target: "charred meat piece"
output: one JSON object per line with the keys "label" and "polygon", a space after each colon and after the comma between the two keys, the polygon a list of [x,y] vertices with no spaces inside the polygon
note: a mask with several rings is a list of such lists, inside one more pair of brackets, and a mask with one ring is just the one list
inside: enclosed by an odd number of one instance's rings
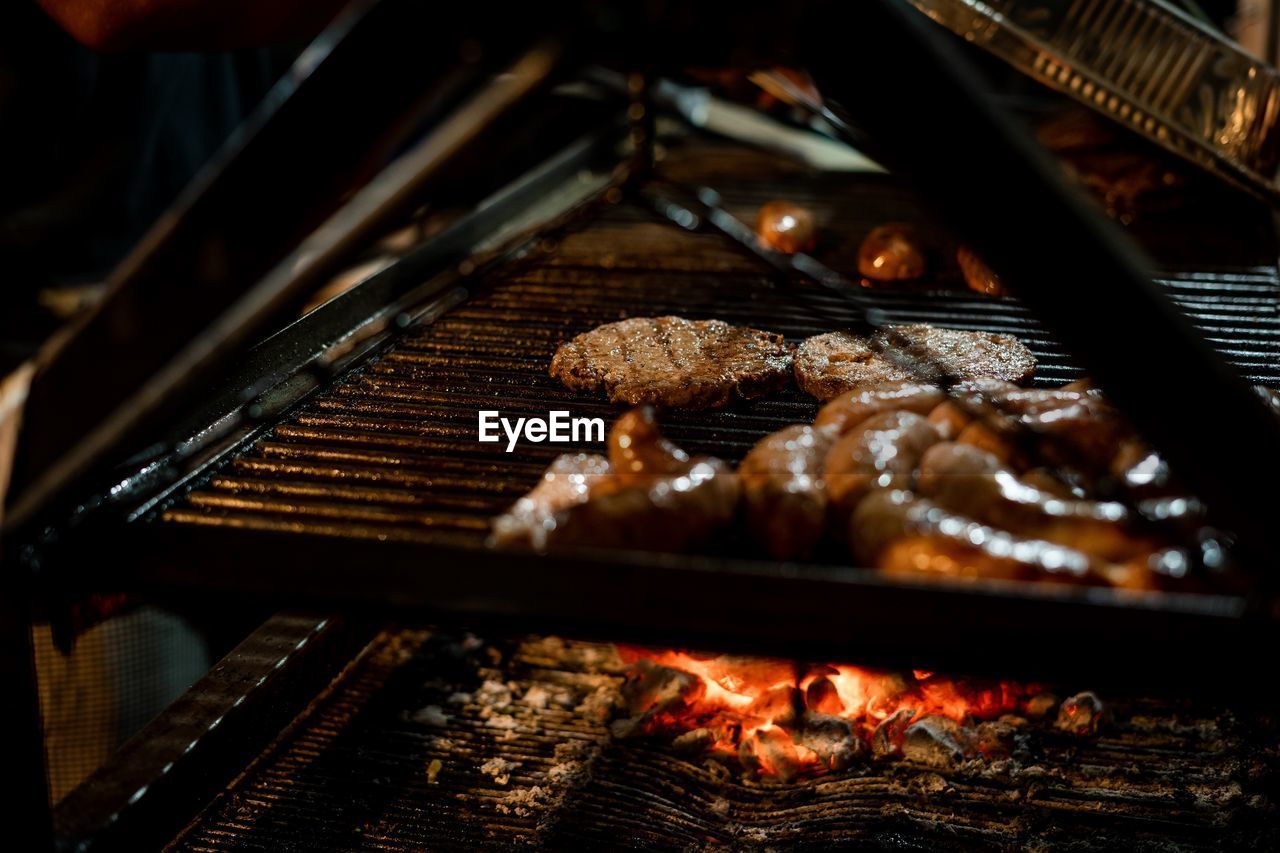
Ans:
{"label": "charred meat piece", "polygon": [[1045,492],[1025,482],[993,456],[975,447],[954,443],[940,443],[930,448],[922,457],[918,481],[918,493],[946,509],[1019,534],[1064,545],[1107,560],[1121,561],[1154,551],[1156,544],[1133,533],[1129,526],[1129,514],[1123,504],[1063,498]]}
{"label": "charred meat piece", "polygon": [[646,486],[608,488],[585,503],[570,509],[556,534],[548,539],[548,545],[615,548],[680,553],[703,547],[728,526],[736,514],[739,496],[739,482],[729,466],[717,458],[694,459],[687,473],[679,476],[658,478]]}
{"label": "charred meat piece", "polygon": [[910,371],[913,376],[933,380],[966,381],[980,379],[993,379],[1019,384],[1031,379],[1037,363],[1033,354],[1016,337],[994,333],[939,328],[926,324],[882,328],[871,340],[872,347],[892,358],[896,365]]}
{"label": "charred meat piece", "polygon": [[553,357],[549,373],[573,390],[606,392],[611,402],[697,409],[718,408],[738,399],[759,397],[787,384],[792,362],[791,348],[778,335],[747,328],[736,327],[718,320],[692,321],[674,315],[654,318],[633,318],[601,326],[562,344]]}
{"label": "charred meat piece", "polygon": [[939,440],[938,433],[924,416],[911,412],[893,411],[874,415],[844,434],[833,444],[826,457],[823,472],[836,533],[841,534],[848,521],[849,515],[865,496],[876,489],[898,489],[911,488],[919,462],[925,451]]}
{"label": "charred meat piece", "polygon": [[615,478],[614,485],[646,485],[663,476],[677,476],[689,470],[691,460],[687,453],[662,435],[657,425],[653,409],[649,407],[638,407],[625,413],[616,420],[607,439],[609,458]]}
{"label": "charred meat piece", "polygon": [[[952,440],[986,451],[1028,484],[1032,457],[1051,466],[1040,470],[1035,487],[1059,497],[1075,497],[1086,494],[1102,477],[1124,486],[1131,498],[1144,502],[1144,513],[1166,519],[1199,517],[1204,507],[1186,493],[1185,487],[1177,482],[1165,461],[1140,439],[1130,424],[1084,379],[1053,389],[1021,389],[1007,383],[986,380],[962,384],[952,389],[957,401],[945,403],[929,417],[938,425],[948,406],[957,404],[967,412],[981,413],[983,419],[968,421]],[[952,432],[961,419],[955,417],[950,427],[939,427]]]}
{"label": "charred meat piece", "polygon": [[1079,423],[1090,422],[1100,425],[1108,423],[1120,424],[1120,415],[1102,396],[1098,390],[1032,389],[1001,387],[987,385],[987,393],[1000,409],[1016,417],[1028,426],[1039,426],[1047,429],[1055,422]]}
{"label": "charred meat piece", "polygon": [[874,350],[865,338],[846,332],[832,332],[808,338],[800,344],[795,353],[794,368],[797,383],[802,390],[820,400],[829,400],[852,390],[911,380],[911,374]]}
{"label": "charred meat piece", "polygon": [[812,216],[809,211],[802,207],[785,201],[773,201],[765,204],[760,208],[757,219],[756,230],[759,240],[767,247],[787,254],[811,251],[816,244],[816,227]]}
{"label": "charred meat piece", "polygon": [[738,473],[741,482],[749,533],[773,558],[785,560],[802,559],[811,556],[824,531],[827,511],[827,498],[821,469],[834,438],[832,432],[805,425],[794,425],[767,436],[756,444],[741,463]]}
{"label": "charred meat piece", "polygon": [[[904,490],[881,490],[860,503],[849,524],[849,545],[857,563],[895,574],[906,573],[949,578],[979,578],[1030,579],[1036,575],[1034,565],[1042,550],[1033,546],[1000,557],[981,547],[998,532],[953,513],[947,513],[933,503]],[[1088,572],[1087,557],[1044,543],[1059,560],[1065,572],[1082,575]],[[978,533],[976,546],[966,535],[972,530]],[[945,533],[941,522],[943,518],[951,522]]]}
{"label": "charred meat piece", "polygon": [[495,520],[491,542],[496,545],[525,545],[540,549],[551,547],[606,547],[679,552],[703,546],[735,518],[739,497],[739,481],[726,463],[710,457],[691,457],[664,439],[656,428],[652,409],[646,408],[627,413],[615,423],[609,437],[611,458],[562,456],[554,462],[540,485],[514,505],[505,515]]}
{"label": "charred meat piece", "polygon": [[941,390],[933,385],[909,381],[892,381],[875,386],[848,391],[832,399],[820,409],[814,423],[816,427],[842,434],[855,427],[871,416],[885,411],[900,410],[923,414],[931,413],[944,404],[945,396]]}
{"label": "charred meat piece", "polygon": [[1000,463],[1020,471],[1028,467],[1028,456],[1013,432],[1009,421],[1000,414],[995,417],[982,420],[972,420],[966,424],[955,434],[954,441],[960,444],[975,448],[996,458]]}
{"label": "charred meat piece", "polygon": [[606,457],[596,454],[564,454],[554,460],[536,487],[516,502],[506,513],[494,520],[490,542],[500,546],[523,545],[541,550],[546,547],[571,508],[586,503],[590,498],[592,490],[611,477],[612,468]]}
{"label": "charred meat piece", "polygon": [[942,439],[948,441],[954,440],[973,420],[966,411],[951,400],[944,400],[929,411],[928,418],[938,432]]}
{"label": "charred meat piece", "polygon": [[1011,457],[997,448],[996,443],[1009,450],[1008,437],[1020,429],[1042,438],[1039,449],[1049,462],[1056,464],[1092,466],[1091,474],[1105,471],[1119,448],[1134,435],[1132,428],[1097,390],[1023,389],[1006,384],[982,381],[962,384],[953,389],[954,395],[971,411],[983,411],[988,413],[980,425],[983,441],[961,433],[960,441],[977,445],[1009,461]]}
{"label": "charred meat piece", "polygon": [[1054,581],[1072,583],[1094,583],[1132,589],[1155,588],[1158,577],[1141,558],[1116,564],[1061,544],[1015,534],[982,523],[963,514],[952,512],[929,500],[903,490],[880,490],[868,496],[854,511],[849,528],[850,547],[856,560],[886,572],[959,579],[985,578]]}
{"label": "charred meat piece", "polygon": [[967,287],[972,290],[986,295],[999,296],[1005,295],[1007,292],[999,276],[971,250],[963,246],[957,249],[956,258]]}
{"label": "charred meat piece", "polygon": [[927,270],[926,254],[920,237],[914,226],[904,223],[888,223],[872,230],[861,244],[858,255],[858,273],[871,280],[885,282],[918,279],[924,276]]}
{"label": "charred meat piece", "polygon": [[590,501],[573,511],[576,515],[566,529],[565,543],[677,552],[700,547],[729,525],[736,516],[740,493],[739,480],[727,463],[712,457],[691,457],[660,435],[652,407],[642,407],[624,414],[613,426],[608,437],[609,460],[615,476],[599,481]]}
{"label": "charred meat piece", "polygon": [[930,383],[942,381],[1000,380],[1015,383],[1026,381],[1034,372],[1037,360],[1022,343],[1012,336],[981,332],[944,329],[921,324],[885,328],[866,339],[846,332],[827,333],[807,339],[797,349],[795,359],[796,380],[802,390],[822,400],[828,400],[852,390],[907,380]]}
{"label": "charred meat piece", "polygon": [[1019,480],[1051,497],[1057,497],[1065,500],[1084,499],[1087,493],[1085,480],[1080,472],[1066,468],[1051,468],[1042,466],[1029,469],[1019,474]]}

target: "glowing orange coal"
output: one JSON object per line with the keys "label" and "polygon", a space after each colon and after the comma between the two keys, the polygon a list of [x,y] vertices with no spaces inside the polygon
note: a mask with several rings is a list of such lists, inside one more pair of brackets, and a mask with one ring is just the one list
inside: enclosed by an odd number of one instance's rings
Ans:
{"label": "glowing orange coal", "polygon": [[900,753],[904,739],[955,754],[956,758],[988,756],[1000,748],[982,722],[1021,712],[1038,688],[1032,685],[948,678],[925,670],[897,673],[844,665],[802,664],[783,660],[618,646],[620,655],[632,666],[622,692],[631,717],[614,723],[615,734],[669,736],[677,748],[716,754],[759,773],[788,779],[805,770],[841,769],[861,757],[887,757]]}

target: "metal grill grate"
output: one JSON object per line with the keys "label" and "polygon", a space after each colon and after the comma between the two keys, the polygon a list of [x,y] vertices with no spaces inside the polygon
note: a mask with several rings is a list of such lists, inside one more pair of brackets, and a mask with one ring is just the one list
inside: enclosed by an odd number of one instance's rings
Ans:
{"label": "metal grill grate", "polygon": [[[836,295],[804,282],[785,283],[716,234],[686,232],[629,203],[615,207],[583,229],[567,235],[534,262],[494,277],[441,319],[411,334],[387,354],[317,398],[163,515],[171,522],[305,532],[481,543],[490,519],[533,485],[555,454],[585,447],[521,443],[512,454],[476,441],[477,408],[496,408],[512,416],[543,415],[554,406],[609,420],[615,410],[599,398],[569,392],[546,375],[551,356],[559,342],[596,325],[629,316],[675,313],[692,318],[717,318],[781,333],[793,341],[854,322],[857,315]],[[1280,384],[1280,284],[1275,267],[1259,265],[1194,272],[1181,268],[1163,278],[1171,294],[1219,350],[1253,382]],[[728,209],[748,218],[762,200],[783,196],[811,206],[833,236],[818,256],[835,269],[851,270],[860,236],[885,220],[921,218],[900,186],[880,176],[753,178],[720,186]],[[1038,382],[1053,386],[1079,375],[1068,356],[1021,305],[965,292],[952,265],[943,264],[936,290],[869,291],[893,322],[917,322],[1017,334],[1039,357]],[[665,416],[668,434],[688,449],[737,461],[762,435],[788,424],[812,419],[817,405],[795,389],[729,411]],[[688,165],[671,170],[680,177]]]}
{"label": "metal grill grate", "polygon": [[[1273,725],[1238,706],[1229,713],[1207,702],[1108,696],[1116,723],[1096,744],[1037,737],[1025,764],[948,775],[900,764],[776,785],[743,781],[656,744],[613,742],[593,696],[617,683],[616,671],[593,664],[607,647],[524,638],[489,646],[418,631],[385,633],[364,658],[174,843],[175,850],[471,849],[529,844],[555,849],[609,848],[622,841],[641,849],[780,847],[830,850],[855,845],[906,848],[1069,846],[1084,836],[1098,847],[1168,849],[1275,846],[1266,822],[1274,793]],[[520,443],[513,454],[475,441],[477,408],[498,408],[511,415],[543,414],[552,406],[609,418],[614,409],[602,400],[569,392],[546,375],[557,343],[595,325],[628,316],[671,313],[751,324],[799,339],[855,320],[846,303],[813,285],[782,282],[716,234],[686,232],[627,202],[558,241],[534,261],[483,282],[458,306],[313,400],[163,513],[168,522],[479,546],[492,518],[531,486],[554,455],[573,447]],[[919,218],[899,186],[881,177],[762,172],[759,158],[720,152],[664,166],[669,180],[714,182],[729,209],[745,219],[766,198],[787,197],[811,206],[832,236],[819,255],[830,267],[848,271],[860,237],[882,221]],[[1211,339],[1253,381],[1280,384],[1280,288],[1269,243],[1244,265],[1206,269],[1173,263],[1164,283]],[[1041,358],[1040,381],[1053,385],[1077,375],[1068,356],[1018,304],[963,292],[954,269],[944,265],[936,291],[872,292],[891,319],[1015,333]],[[817,404],[793,390],[722,413],[673,413],[663,419],[666,431],[689,450],[738,460],[763,433],[814,416]],[[517,685],[512,705],[497,707],[474,699],[485,680]],[[570,694],[569,704],[519,702],[532,683]],[[514,764],[505,783],[484,769],[493,758]]]}

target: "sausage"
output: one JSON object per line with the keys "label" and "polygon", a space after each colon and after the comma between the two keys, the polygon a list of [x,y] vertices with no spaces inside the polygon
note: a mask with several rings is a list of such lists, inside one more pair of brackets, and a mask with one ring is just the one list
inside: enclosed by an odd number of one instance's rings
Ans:
{"label": "sausage", "polygon": [[960,579],[1038,580],[1067,583],[1097,583],[1131,589],[1152,589],[1157,585],[1157,575],[1147,569],[1145,557],[1118,564],[1055,542],[1013,534],[951,511],[927,499],[903,490],[880,490],[862,501],[852,515],[849,530],[850,547],[856,560],[885,572]]}
{"label": "sausage", "polygon": [[775,559],[786,560],[809,558],[823,535],[827,514],[827,497],[822,474],[823,463],[835,437],[831,431],[804,425],[793,425],[771,434],[760,440],[745,457],[739,468],[749,535]]}
{"label": "sausage", "polygon": [[922,457],[918,483],[919,494],[946,509],[963,514],[978,521],[1022,535],[1061,544],[1110,561],[1120,561],[1151,552],[1155,546],[1151,540],[1135,535],[1130,529],[1128,512],[1122,504],[1057,497],[1026,483],[994,456],[976,448],[958,443],[941,443],[933,446]]}
{"label": "sausage", "polygon": [[835,441],[828,453],[822,470],[837,534],[847,526],[849,514],[868,493],[875,489],[894,488],[910,488],[921,457],[927,449],[940,440],[938,433],[924,416],[908,411],[892,411],[873,415]]}
{"label": "sausage", "polygon": [[927,414],[946,400],[944,393],[935,385],[910,381],[893,381],[870,387],[851,390],[832,399],[820,409],[814,424],[817,428],[833,430],[837,434],[842,434],[857,426],[871,416],[883,412],[896,410]]}

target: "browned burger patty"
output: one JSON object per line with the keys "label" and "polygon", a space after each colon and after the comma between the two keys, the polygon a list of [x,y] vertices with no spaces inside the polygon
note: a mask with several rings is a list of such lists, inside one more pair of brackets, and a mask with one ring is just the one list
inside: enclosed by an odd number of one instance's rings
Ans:
{"label": "browned burger patty", "polygon": [[865,338],[845,332],[833,332],[809,338],[802,342],[796,350],[794,361],[794,371],[797,383],[803,391],[821,400],[829,400],[856,388],[874,386],[911,379],[910,374],[872,350]]}
{"label": "browned burger patty", "polygon": [[600,326],[561,345],[552,359],[550,374],[573,390],[605,391],[612,402],[701,409],[721,407],[736,399],[758,397],[786,385],[791,375],[792,350],[779,335],[731,325],[719,320],[693,321],[674,316],[633,318]]}
{"label": "browned burger patty", "polygon": [[1012,336],[981,332],[942,329],[923,324],[891,327],[877,332],[869,339],[842,332],[828,333],[807,339],[797,348],[794,365],[797,383],[804,391],[824,401],[851,390],[906,380],[921,381],[995,379],[1017,383],[1027,381],[1035,371],[1036,359],[1022,343]]}
{"label": "browned burger patty", "polygon": [[939,328],[924,324],[889,327],[878,332],[873,343],[879,351],[893,353],[898,364],[928,378],[964,381],[991,379],[1020,384],[1031,379],[1037,364],[1035,357],[1023,343],[1013,336],[993,333]]}

